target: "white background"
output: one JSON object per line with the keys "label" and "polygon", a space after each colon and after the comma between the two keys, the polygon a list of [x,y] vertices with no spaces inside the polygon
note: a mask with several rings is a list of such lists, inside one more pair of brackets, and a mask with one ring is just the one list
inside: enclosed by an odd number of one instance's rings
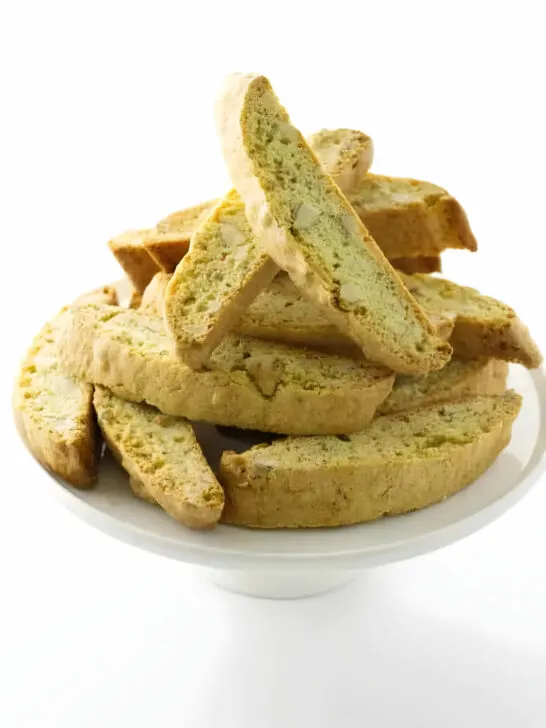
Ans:
{"label": "white background", "polygon": [[477,255],[456,251],[445,255],[445,274],[502,298],[514,306],[546,349],[544,188],[545,150],[544,75],[546,60],[540,2],[445,2],[221,3],[55,2],[0,2],[0,228],[2,239],[1,449],[0,552],[0,727],[5,728],[110,728],[116,726],[262,728],[384,726],[521,728],[546,725],[546,497],[543,482],[513,511],[482,532],[444,551],[374,572],[348,588],[321,598],[289,603],[252,600],[218,591],[187,567],[124,546],[83,526],[48,498],[15,444],[10,411],[11,382],[20,356],[45,319],[79,293],[120,275],[105,245],[110,236],[128,228],[149,226],[167,213],[222,193],[230,186],[213,129],[213,100],[224,74],[238,69],[267,73],[283,102],[304,132],[341,125],[361,128],[376,140],[375,171],[423,178],[447,187],[465,205],[481,248]]}

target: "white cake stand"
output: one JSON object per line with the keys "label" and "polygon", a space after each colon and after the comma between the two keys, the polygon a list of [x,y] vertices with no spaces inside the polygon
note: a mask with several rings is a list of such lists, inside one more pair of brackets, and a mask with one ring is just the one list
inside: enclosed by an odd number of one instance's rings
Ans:
{"label": "white cake stand", "polygon": [[[529,372],[520,367],[512,367],[509,384],[524,396],[524,404],[514,427],[511,443],[486,474],[473,484],[442,503],[411,514],[385,518],[370,524],[330,529],[261,531],[222,525],[209,532],[198,532],[182,527],[157,507],[140,501],[131,494],[126,474],[109,458],[105,458],[97,487],[88,491],[78,491],[49,473],[33,460],[34,479],[41,488],[48,484],[52,494],[82,521],[117,539],[157,554],[204,567],[203,573],[216,584],[229,590],[253,596],[273,598],[293,598],[314,595],[345,584],[368,568],[411,558],[443,547],[469,535],[498,517],[523,497],[546,470],[546,375],[544,370]],[[198,435],[209,455],[236,444],[228,438],[221,440],[212,427],[198,426]],[[17,415],[18,432],[22,435]]]}

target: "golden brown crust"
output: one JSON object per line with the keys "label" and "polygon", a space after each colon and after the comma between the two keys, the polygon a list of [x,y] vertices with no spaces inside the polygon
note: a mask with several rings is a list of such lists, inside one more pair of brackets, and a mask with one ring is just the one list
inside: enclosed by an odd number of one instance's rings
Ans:
{"label": "golden brown crust", "polygon": [[59,342],[60,358],[68,374],[109,388],[118,396],[131,401],[146,402],[169,414],[225,425],[265,431],[305,434],[328,432],[343,433],[360,429],[370,421],[377,407],[391,391],[394,376],[390,371],[369,364],[276,344],[228,336],[211,359],[209,370],[194,371],[171,356],[170,343],[160,319],[134,311],[104,306],[86,306],[71,308]]}
{"label": "golden brown crust", "polygon": [[306,438],[287,438],[268,445],[258,445],[243,453],[223,452],[219,475],[227,497],[222,522],[258,528],[305,528],[350,525],[423,508],[440,501],[468,485],[486,471],[510,441],[512,424],[520,408],[521,398],[512,391],[498,397],[479,397],[457,403],[444,404],[376,418],[366,430],[343,439],[332,437]]}
{"label": "golden brown crust", "polygon": [[142,298],[143,294],[133,290],[131,293],[128,303],[128,309],[139,309],[142,302]]}
{"label": "golden brown crust", "polygon": [[143,243],[145,248],[157,264],[159,269],[166,273],[173,273],[181,259],[185,256],[188,251],[192,236],[219,201],[211,200],[176,212],[164,218],[150,231]]}
{"label": "golden brown crust", "polygon": [[154,275],[160,268],[144,247],[144,243],[151,230],[135,230],[124,233],[109,241],[108,246],[125,272],[137,292],[142,293]]}
{"label": "golden brown crust", "polygon": [[529,368],[536,368],[540,366],[543,360],[542,355],[532,338],[528,329],[515,315],[497,326],[495,322],[470,320],[462,316],[458,316],[450,341],[460,358],[474,359],[480,351],[485,356],[496,356],[505,360],[520,363]]}
{"label": "golden brown crust", "polygon": [[472,359],[483,357],[500,359],[520,363],[529,368],[535,368],[541,365],[542,356],[528,329],[509,306],[495,299],[481,294],[476,290],[469,287],[461,286],[446,279],[418,274],[410,276],[401,274],[409,290],[429,315],[447,316],[453,318],[454,327],[450,340],[456,355],[461,358]]}
{"label": "golden brown crust", "polygon": [[390,260],[417,256],[435,257],[449,247],[477,251],[477,244],[463,208],[446,190],[433,184],[408,178],[398,178],[381,175],[368,174],[357,188],[347,195],[349,201],[385,255]]}
{"label": "golden brown crust", "polygon": [[153,499],[171,516],[184,525],[198,529],[211,528],[218,522],[224,503],[224,494],[206,461],[197,442],[191,424],[184,419],[163,415],[147,405],[135,404],[121,400],[103,387],[96,387],[93,400],[100,428],[106,442],[114,455],[131,476],[131,484],[134,489],[136,483],[139,497],[147,496],[147,500]]}
{"label": "golden brown crust", "polygon": [[401,411],[443,402],[454,401],[480,395],[497,395],[505,392],[508,373],[508,362],[491,359],[466,361],[453,358],[442,370],[420,377],[397,376],[392,392],[379,408],[379,414],[392,414]]}
{"label": "golden brown crust", "polygon": [[396,269],[409,274],[416,273],[428,273],[441,272],[441,259],[439,255],[437,256],[422,256],[398,258],[390,260],[393,267]]}

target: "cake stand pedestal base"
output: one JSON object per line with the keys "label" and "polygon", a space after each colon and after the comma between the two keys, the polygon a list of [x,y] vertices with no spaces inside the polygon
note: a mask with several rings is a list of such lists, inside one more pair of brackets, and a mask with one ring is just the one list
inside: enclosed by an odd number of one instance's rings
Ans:
{"label": "cake stand pedestal base", "polygon": [[358,577],[359,572],[346,572],[314,570],[304,571],[250,570],[222,570],[206,569],[206,577],[213,583],[221,588],[235,593],[253,597],[271,599],[298,599],[318,595],[346,585]]}

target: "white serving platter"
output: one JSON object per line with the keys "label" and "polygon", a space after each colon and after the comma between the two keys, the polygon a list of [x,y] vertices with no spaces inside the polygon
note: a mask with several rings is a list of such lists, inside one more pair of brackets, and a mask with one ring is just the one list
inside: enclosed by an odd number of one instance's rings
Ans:
{"label": "white serving platter", "polygon": [[[33,479],[39,488],[48,487],[53,495],[83,522],[117,539],[163,556],[208,568],[207,574],[219,585],[248,595],[285,598],[316,594],[344,583],[367,568],[411,558],[443,547],[469,535],[500,516],[525,495],[546,469],[546,375],[543,369],[529,371],[512,365],[508,384],[523,395],[523,408],[514,426],[511,443],[488,471],[473,484],[441,503],[414,513],[382,519],[373,523],[329,529],[287,530],[257,530],[221,525],[212,531],[200,532],[182,527],[157,507],[141,501],[132,495],[126,474],[109,456],[104,457],[97,486],[87,491],[77,490],[44,469],[37,461],[33,461]],[[206,453],[213,463],[223,449],[241,448],[241,438],[232,438],[211,426],[198,424],[195,428]],[[19,418],[15,412],[15,421],[24,447],[28,449]]]}

